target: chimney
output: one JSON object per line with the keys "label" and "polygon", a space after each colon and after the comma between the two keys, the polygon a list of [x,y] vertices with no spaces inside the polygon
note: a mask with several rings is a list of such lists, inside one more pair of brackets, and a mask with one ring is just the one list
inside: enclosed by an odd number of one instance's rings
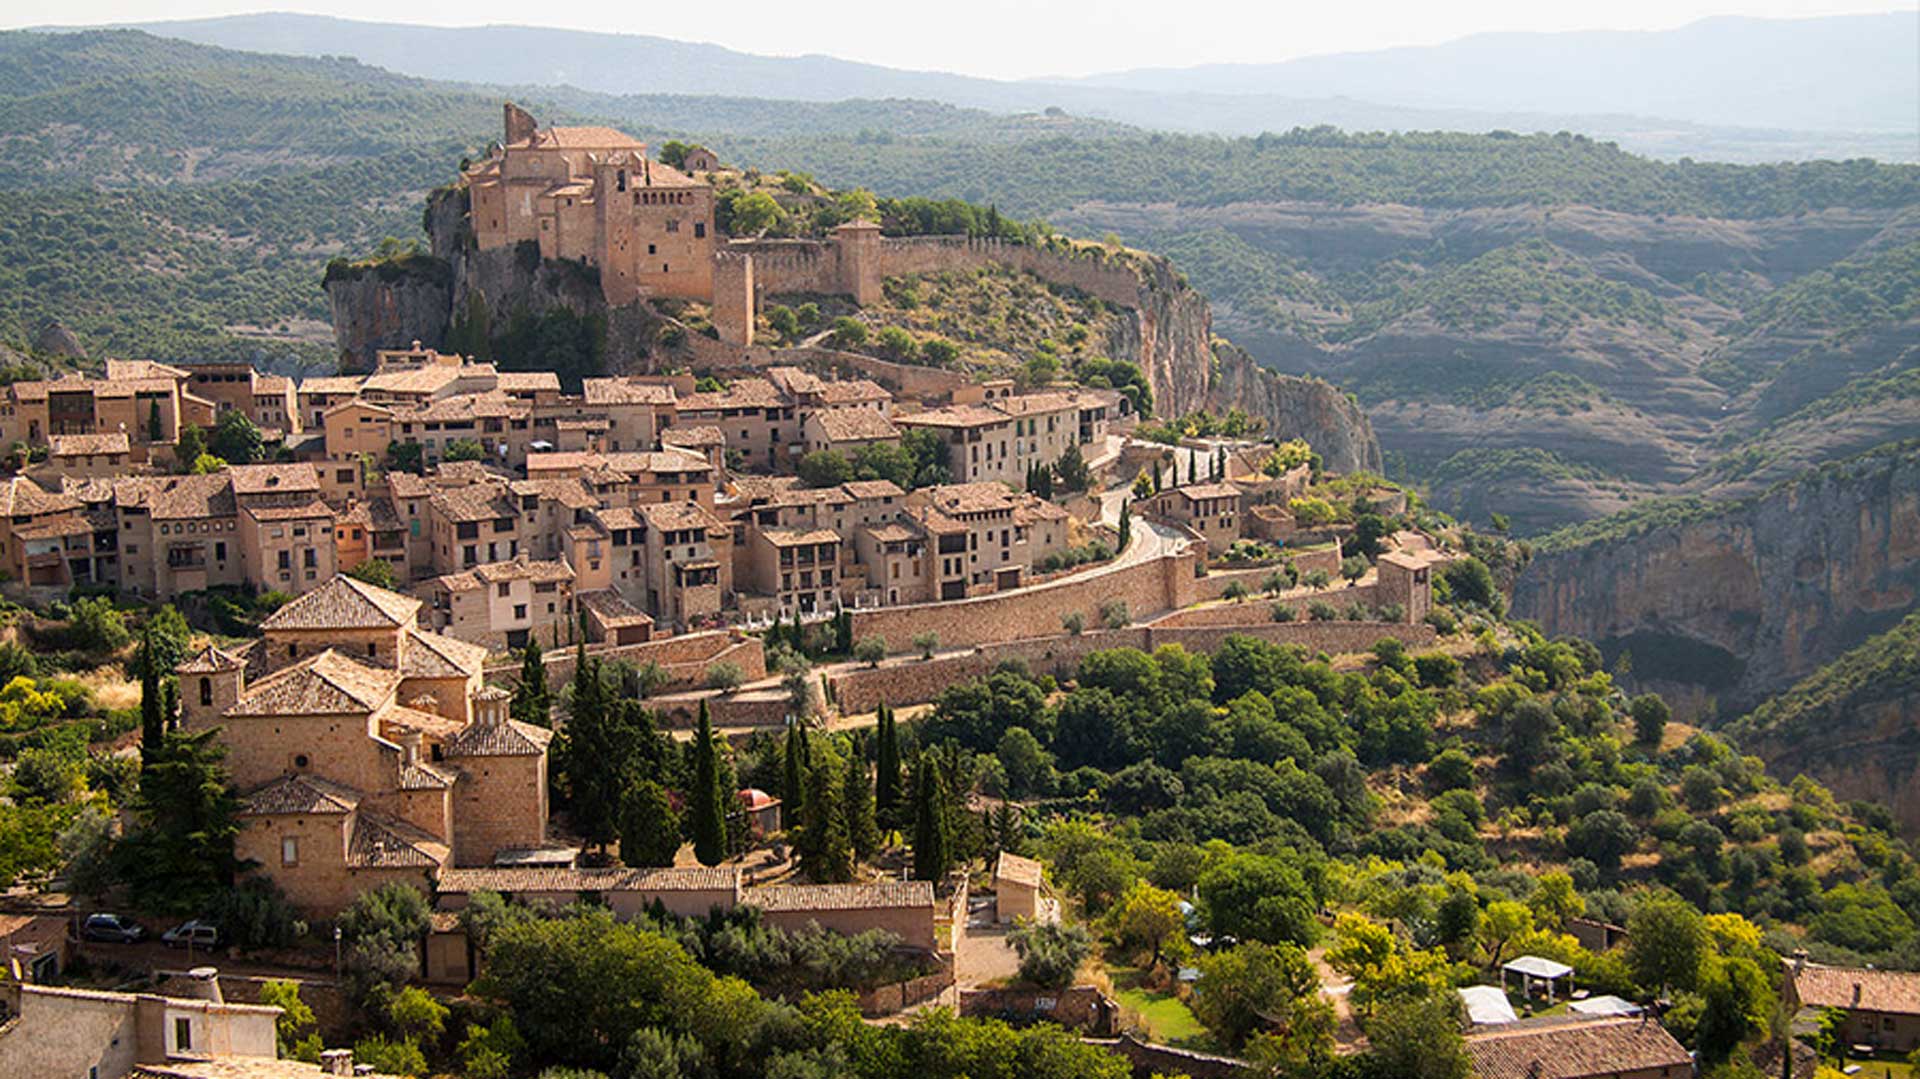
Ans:
{"label": "chimney", "polygon": [[403,752],[404,763],[408,766],[414,766],[419,763],[423,739],[422,731],[408,729],[402,732],[400,740]]}
{"label": "chimney", "polygon": [[224,1002],[218,979],[218,969],[211,966],[202,966],[189,970],[186,976],[189,983],[188,999],[203,999],[217,1004]]}
{"label": "chimney", "polygon": [[1793,973],[1797,975],[1804,971],[1809,955],[1807,949],[1800,948],[1795,950],[1791,953]]}
{"label": "chimney", "polygon": [[1852,986],[1852,1001],[1850,1007],[1857,1010],[1860,1007],[1862,995],[1862,987],[1861,983],[1855,982]]}
{"label": "chimney", "polygon": [[338,1048],[323,1050],[320,1055],[320,1066],[323,1074],[331,1076],[351,1076],[355,1075],[352,1049]]}

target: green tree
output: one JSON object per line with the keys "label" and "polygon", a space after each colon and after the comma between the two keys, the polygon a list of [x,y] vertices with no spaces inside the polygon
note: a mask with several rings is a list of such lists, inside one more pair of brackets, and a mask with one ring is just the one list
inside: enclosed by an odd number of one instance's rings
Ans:
{"label": "green tree", "polygon": [[784,816],[790,824],[802,825],[805,818],[805,799],[808,788],[806,770],[807,734],[798,723],[788,725],[783,746],[782,802]]}
{"label": "green tree", "polygon": [[1330,1055],[1333,1043],[1334,1018],[1331,1007],[1319,994],[1319,977],[1306,953],[1298,945],[1247,943],[1200,959],[1201,978],[1194,984],[1191,1005],[1194,1015],[1220,1043],[1235,1051],[1241,1050],[1253,1035],[1270,1031],[1288,1044],[1292,1054],[1322,1061]]}
{"label": "green tree", "polygon": [[447,444],[443,453],[443,460],[448,462],[471,461],[484,461],[488,455],[485,447],[478,439],[460,438],[452,441]]}
{"label": "green tree", "polygon": [[163,437],[163,427],[162,416],[159,401],[155,400],[151,405],[147,422],[147,441],[151,443],[161,442]]}
{"label": "green tree", "polygon": [[664,867],[673,865],[681,844],[681,823],[663,787],[650,779],[642,779],[628,787],[623,805],[620,825],[620,858],[625,865],[636,867]]}
{"label": "green tree", "polygon": [[150,624],[143,632],[142,656],[150,658],[140,664],[140,703],[142,738],[141,749],[143,761],[151,761],[161,748],[172,717],[166,714],[165,701],[159,664],[153,660],[158,654],[153,628]]}
{"label": "green tree", "polygon": [[1647,988],[1668,987],[1678,990],[1692,990],[1697,984],[1702,964],[1708,954],[1709,945],[1704,919],[1695,907],[1674,895],[1655,895],[1643,901],[1628,917],[1627,961],[1636,981]]}
{"label": "green tree", "polygon": [[322,1044],[317,1029],[317,1019],[311,1007],[301,998],[298,982],[287,980],[268,980],[261,986],[260,1004],[281,1008],[281,1014],[275,1019],[276,1045],[280,1057],[318,1064]]}
{"label": "green tree", "polygon": [[1376,1013],[1366,1025],[1374,1074],[1402,1079],[1466,1079],[1472,1073],[1461,1033],[1458,998],[1448,994],[1422,998]]}
{"label": "green tree", "polygon": [[239,801],[230,784],[224,761],[227,749],[214,738],[218,731],[208,730],[191,734],[167,733],[142,768],[138,790],[128,808],[131,826],[115,853],[121,879],[140,882],[139,901],[157,911],[200,914],[221,891],[231,886],[238,865],[234,852]]}
{"label": "green tree", "polygon": [[397,584],[392,564],[383,558],[368,558],[345,572],[348,576],[383,589],[393,590]]}
{"label": "green tree", "polygon": [[107,596],[91,596],[73,603],[69,627],[70,640],[74,647],[82,651],[99,654],[116,652],[132,640],[124,615]]}
{"label": "green tree", "polygon": [[543,653],[539,641],[531,634],[523,651],[522,666],[510,707],[511,717],[518,721],[542,727],[552,727],[551,699]]}
{"label": "green tree", "polygon": [[917,357],[919,350],[918,341],[906,330],[897,326],[888,326],[881,329],[877,339],[882,353],[888,358],[900,362],[911,362]]}
{"label": "green tree", "polygon": [[1637,741],[1651,747],[1658,747],[1672,713],[1663,698],[1655,694],[1646,694],[1632,698],[1629,709],[1634,725]]}
{"label": "green tree", "polygon": [[1071,984],[1078,970],[1092,950],[1091,938],[1083,925],[1021,920],[1006,936],[1018,956],[1020,977],[1025,981],[1044,988],[1063,989]]}
{"label": "green tree", "polygon": [[844,349],[856,349],[866,343],[869,331],[865,323],[850,316],[841,316],[833,322],[832,341],[836,347]]}
{"label": "green tree", "polygon": [[848,835],[856,858],[862,860],[869,858],[879,848],[879,835],[876,822],[874,793],[864,755],[857,751],[849,755],[842,798]]}
{"label": "green tree", "polygon": [[346,964],[355,996],[365,1002],[376,1001],[393,986],[402,985],[419,973],[419,950],[430,925],[430,908],[424,893],[411,883],[394,880],[358,894],[335,920],[347,947]]}
{"label": "green tree", "polygon": [[1105,915],[1106,930],[1119,946],[1135,953],[1146,952],[1149,956],[1149,969],[1157,967],[1164,958],[1178,963],[1188,954],[1186,921],[1180,907],[1180,895],[1142,880],[1134,882]]}
{"label": "green tree", "polygon": [[833,757],[823,753],[824,759],[815,763],[807,774],[807,787],[803,829],[799,849],[801,869],[813,880],[823,882],[846,882],[853,878],[853,849],[842,799],[844,773],[834,766]]}
{"label": "green tree", "polygon": [[191,468],[194,462],[207,453],[207,443],[205,431],[197,425],[183,424],[178,434],[174,452],[175,468],[179,471],[185,471]]}
{"label": "green tree", "polygon": [[752,191],[740,195],[731,200],[728,232],[732,235],[745,237],[761,233],[775,226],[785,215],[778,203],[770,194],[762,191]]}
{"label": "green tree", "polygon": [[891,707],[883,703],[879,706],[877,719],[875,796],[876,816],[890,826],[894,826],[899,807],[901,774],[897,727]]}
{"label": "green tree", "polygon": [[585,656],[582,642],[575,672],[568,721],[562,732],[561,758],[569,796],[570,816],[576,831],[587,843],[604,850],[618,835],[618,822],[626,788],[633,778],[630,771],[631,750],[619,723],[623,708],[609,699],[600,661]]}
{"label": "green tree", "polygon": [[1246,941],[1311,944],[1316,934],[1316,897],[1296,867],[1280,857],[1239,852],[1221,860],[1201,874],[1197,886],[1200,903],[1214,932]]}
{"label": "green tree", "polygon": [[803,456],[796,469],[797,474],[808,487],[832,487],[848,482],[854,478],[853,467],[844,455],[836,451],[823,449],[810,452]]}
{"label": "green tree", "polygon": [[1766,976],[1750,958],[1736,957],[1713,958],[1705,966],[1699,979],[1703,1006],[1695,1031],[1694,1043],[1705,1063],[1718,1063],[1727,1060],[1741,1043],[1764,1031],[1778,1001]]}
{"label": "green tree", "polygon": [[700,707],[694,742],[692,806],[692,831],[696,857],[704,865],[716,865],[725,859],[727,851],[726,810],[729,792],[722,789],[719,749],[712,730],[708,707],[703,699]]}
{"label": "green tree", "polygon": [[230,409],[220,415],[209,442],[209,451],[230,464],[241,465],[257,463],[264,458],[264,440],[260,431],[240,409]]}
{"label": "green tree", "polygon": [[1092,482],[1091,473],[1077,444],[1069,446],[1060,459],[1052,468],[1063,490],[1071,492],[1085,492]]}
{"label": "green tree", "polygon": [[914,799],[914,816],[912,849],[914,878],[938,882],[944,879],[952,863],[951,840],[945,812],[946,795],[939,770],[930,753],[922,751],[915,772],[913,789]]}

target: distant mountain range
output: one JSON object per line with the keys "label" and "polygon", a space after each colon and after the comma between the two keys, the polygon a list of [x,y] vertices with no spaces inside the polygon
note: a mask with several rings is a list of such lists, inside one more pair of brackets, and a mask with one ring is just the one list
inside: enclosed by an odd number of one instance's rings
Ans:
{"label": "distant mountain range", "polygon": [[345,56],[397,72],[433,79],[540,87],[565,86],[611,94],[714,94],[813,101],[913,98],[1012,113],[1050,109],[1161,130],[1248,134],[1327,124],[1350,130],[1581,131],[1645,153],[1743,161],[1863,156],[1895,160],[1920,160],[1920,121],[1914,95],[1920,80],[1920,12],[1793,20],[1711,18],[1674,31],[1478,35],[1440,46],[1312,57],[1275,64],[1139,70],[1072,79],[1002,81],[937,72],[904,70],[822,56],[770,57],[656,37],[511,26],[445,28],[278,13],[136,24],[154,34],[241,50],[312,56]]}

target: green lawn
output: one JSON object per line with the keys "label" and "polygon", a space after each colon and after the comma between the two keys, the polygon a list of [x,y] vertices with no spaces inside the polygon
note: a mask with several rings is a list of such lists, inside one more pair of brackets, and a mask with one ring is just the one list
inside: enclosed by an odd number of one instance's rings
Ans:
{"label": "green lawn", "polygon": [[1186,1004],[1171,993],[1154,991],[1142,987],[1143,972],[1135,968],[1108,967],[1121,1006],[1139,1014],[1147,1025],[1151,1040],[1158,1043],[1198,1049],[1210,1047],[1211,1042],[1204,1027],[1200,1024]]}

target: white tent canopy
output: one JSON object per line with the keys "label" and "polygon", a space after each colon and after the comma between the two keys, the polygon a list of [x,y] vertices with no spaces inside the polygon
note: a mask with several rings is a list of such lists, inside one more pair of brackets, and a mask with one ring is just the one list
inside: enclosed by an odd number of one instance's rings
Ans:
{"label": "white tent canopy", "polygon": [[1555,983],[1563,979],[1570,979],[1574,973],[1573,968],[1563,963],[1538,956],[1522,956],[1502,965],[1502,985],[1505,986],[1507,973],[1517,974],[1522,977],[1524,991],[1531,998],[1535,982],[1544,982],[1548,1002],[1555,1000]]}
{"label": "white tent canopy", "polygon": [[1638,1015],[1643,1010],[1641,1006],[1617,996],[1611,995],[1604,995],[1581,1001],[1575,1001],[1569,1004],[1568,1010],[1573,1013],[1592,1016],[1629,1016]]}
{"label": "white tent canopy", "polygon": [[1492,986],[1476,985],[1457,990],[1473,1025],[1493,1025],[1517,1022],[1518,1018],[1503,989]]}

